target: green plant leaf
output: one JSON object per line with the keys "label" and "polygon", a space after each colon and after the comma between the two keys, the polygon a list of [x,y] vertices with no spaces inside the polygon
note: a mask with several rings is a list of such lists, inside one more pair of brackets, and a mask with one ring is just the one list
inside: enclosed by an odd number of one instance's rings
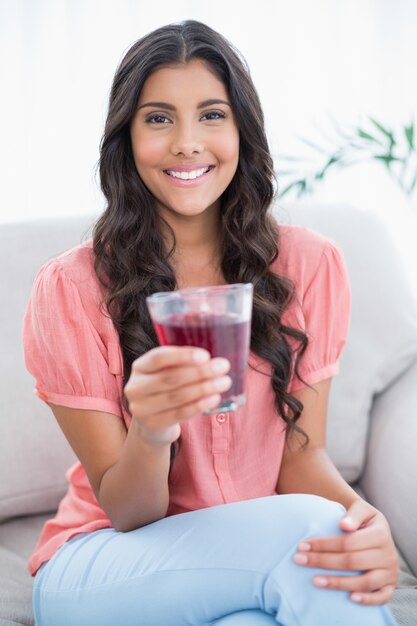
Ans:
{"label": "green plant leaf", "polygon": [[380,140],[379,140],[359,127],[357,129],[357,135],[363,139],[365,139],[365,140],[377,143],[380,145],[382,145],[381,144]]}
{"label": "green plant leaf", "polygon": [[325,177],[324,176],[330,167],[334,164],[339,162],[341,158],[341,156],[337,154],[331,156],[320,171],[315,174],[314,179],[317,180],[321,180]]}
{"label": "green plant leaf", "polygon": [[374,159],[384,162],[388,169],[390,168],[391,163],[395,161],[398,162],[402,162],[405,160],[402,158],[396,157],[391,154],[386,154],[388,155],[374,155]]}
{"label": "green plant leaf", "polygon": [[391,146],[395,145],[396,143],[392,132],[387,129],[378,122],[373,118],[369,117],[370,120],[376,127],[381,132],[390,140]]}
{"label": "green plant leaf", "polygon": [[317,151],[324,154],[327,154],[327,151],[325,149],[309,140],[302,138],[301,137],[301,141],[305,144]]}
{"label": "green plant leaf", "polygon": [[[365,146],[362,144],[354,140],[351,140],[347,145],[342,148],[347,151],[348,147],[358,151],[362,151],[365,149],[370,150],[372,145],[373,148],[374,146],[373,144]],[[380,146],[384,147],[383,146],[380,142],[378,142]]]}
{"label": "green plant leaf", "polygon": [[[299,157],[280,155],[278,159],[279,164],[285,166],[283,170],[278,169],[277,176],[285,179],[286,186],[278,197],[283,197],[291,191],[295,191],[298,197],[311,193],[323,180],[331,168],[340,169],[367,162],[379,162],[383,164],[404,193],[410,195],[417,186],[417,174],[414,162],[414,156],[417,151],[414,120],[400,127],[400,138],[397,133],[382,124],[373,117],[368,116],[368,124],[362,123],[351,125],[347,128],[339,126],[333,121],[333,126],[336,133],[334,138],[323,136],[317,142],[299,137],[302,143],[315,151],[306,157]],[[405,184],[405,176],[412,182]]]}
{"label": "green plant leaf", "polygon": [[309,190],[307,187],[307,182],[304,178],[303,180],[298,181],[299,191],[298,189],[297,197],[299,198],[304,194],[308,192]]}
{"label": "green plant leaf", "polygon": [[[301,179],[299,180],[293,181],[286,186],[278,195],[281,199],[283,197],[293,189],[298,187],[304,191],[306,187],[306,183],[305,179]],[[297,194],[299,198],[300,192],[300,190]]]}
{"label": "green plant leaf", "polygon": [[333,125],[335,130],[339,137],[343,140],[351,140],[354,133],[354,128],[353,130],[349,132],[344,130],[333,121]]}
{"label": "green plant leaf", "polygon": [[404,129],[404,133],[406,137],[410,150],[414,150],[415,149],[414,144],[414,124],[415,123],[411,122],[410,126],[405,126]]}

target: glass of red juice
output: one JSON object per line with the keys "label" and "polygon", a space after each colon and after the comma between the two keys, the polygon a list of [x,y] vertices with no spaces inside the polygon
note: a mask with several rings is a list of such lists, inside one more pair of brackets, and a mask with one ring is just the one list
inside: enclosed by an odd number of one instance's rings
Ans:
{"label": "glass of red juice", "polygon": [[234,411],[245,403],[245,384],[250,344],[253,288],[252,283],[190,288],[169,292],[155,293],[147,298],[147,304],[160,345],[192,346],[206,349],[212,357],[223,357],[229,359],[231,366],[229,375],[232,379],[232,387],[221,395],[221,402],[217,407],[207,413]]}

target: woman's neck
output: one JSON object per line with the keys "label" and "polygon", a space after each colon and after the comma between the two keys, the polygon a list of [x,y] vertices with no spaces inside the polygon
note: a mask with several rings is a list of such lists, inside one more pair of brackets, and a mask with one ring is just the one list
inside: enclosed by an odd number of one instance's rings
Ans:
{"label": "woman's neck", "polygon": [[178,288],[183,289],[189,287],[211,286],[215,285],[226,284],[220,265],[220,259],[218,253],[214,256],[209,254],[206,255],[200,251],[197,256],[181,258],[179,255],[174,264],[174,269],[177,281]]}
{"label": "woman's neck", "polygon": [[[181,220],[177,220],[174,225],[171,221],[170,225],[174,230],[176,243],[174,252],[170,258],[177,280],[178,289],[196,286],[205,286],[225,283],[221,270],[221,239],[220,220],[218,214],[215,220],[204,219],[207,216],[197,216],[203,219]],[[167,244],[170,248],[172,244],[172,236],[167,232],[166,236]]]}

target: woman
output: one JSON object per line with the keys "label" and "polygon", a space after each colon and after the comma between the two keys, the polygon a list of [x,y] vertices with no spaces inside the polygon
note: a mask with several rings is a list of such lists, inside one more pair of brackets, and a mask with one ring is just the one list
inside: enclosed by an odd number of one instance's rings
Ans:
{"label": "woman", "polygon": [[[191,21],[158,29],[131,46],[114,77],[100,159],[101,184],[108,203],[90,241],[45,264],[38,274],[25,319],[26,364],[35,377],[37,394],[48,403],[80,461],[68,472],[69,488],[55,518],[46,523],[28,566],[35,578],[34,607],[37,625],[231,625],[395,624],[385,604],[393,594],[398,572],[396,552],[384,515],[357,496],[336,471],[325,451],[326,410],[330,385],[348,330],[349,291],[343,260],[334,244],[302,228],[276,226],[269,212],[273,196],[273,168],[264,131],[261,106],[243,60],[224,38],[202,23]],[[234,413],[202,415],[218,406],[221,392],[230,388],[229,362],[192,347],[158,347],[145,300],[151,293],[202,285],[251,282],[255,289],[246,405]]]}

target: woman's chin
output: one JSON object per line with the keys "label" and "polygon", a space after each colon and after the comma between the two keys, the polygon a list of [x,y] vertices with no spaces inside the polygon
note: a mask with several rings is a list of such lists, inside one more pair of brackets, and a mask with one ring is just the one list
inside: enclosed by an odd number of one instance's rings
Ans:
{"label": "woman's chin", "polygon": [[206,216],[210,215],[219,208],[216,203],[211,205],[203,204],[195,204],[187,206],[183,204],[180,206],[172,206],[166,207],[170,215],[174,216],[178,219],[188,219],[197,218],[202,216]]}

